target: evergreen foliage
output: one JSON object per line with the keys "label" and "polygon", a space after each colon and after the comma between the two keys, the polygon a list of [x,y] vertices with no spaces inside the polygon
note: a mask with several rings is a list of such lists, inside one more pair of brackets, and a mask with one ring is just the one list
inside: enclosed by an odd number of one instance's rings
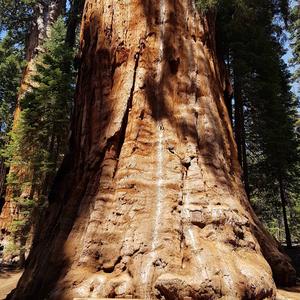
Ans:
{"label": "evergreen foliage", "polygon": [[25,240],[33,222],[37,222],[38,209],[44,206],[50,184],[66,150],[67,140],[74,87],[75,75],[72,67],[73,51],[65,45],[65,38],[66,30],[63,19],[59,18],[53,26],[49,37],[43,45],[43,52],[38,56],[36,73],[32,80],[32,87],[20,101],[21,110],[20,119],[16,127],[10,134],[11,139],[3,153],[11,169],[8,179],[10,186],[13,190],[13,197],[19,211],[18,218],[13,223],[13,231],[16,239],[24,238]]}
{"label": "evergreen foliage", "polygon": [[[235,131],[239,154],[239,158],[244,171],[245,184],[250,186],[249,190],[253,203],[267,225],[273,226],[276,219],[285,219],[286,234],[289,241],[288,225],[292,220],[291,215],[300,218],[296,213],[299,202],[299,192],[297,188],[299,175],[298,141],[295,132],[297,100],[290,90],[291,77],[286,66],[281,58],[285,53],[281,44],[284,39],[284,29],[280,20],[285,20],[285,24],[289,15],[287,1],[272,1],[266,0],[244,1],[227,1],[219,2],[217,14],[217,46],[227,65],[234,89]],[[283,212],[279,214],[278,208],[282,208]]]}
{"label": "evergreen foliage", "polygon": [[[18,89],[20,84],[23,64],[22,61],[22,50],[19,46],[15,45],[11,32],[7,32],[3,39],[0,42],[0,117],[0,153],[5,146],[8,141],[8,132],[11,130],[13,121],[13,116],[17,103],[17,97]],[[4,162],[4,157],[0,154],[0,207],[0,211],[4,203],[6,177],[7,169]]]}
{"label": "evergreen foliage", "polygon": [[7,32],[6,36],[0,41],[0,79],[1,77],[0,86],[0,148],[3,147],[6,140],[6,136],[8,132],[11,128],[13,116],[16,107],[17,97],[18,88],[19,88],[23,64],[22,61],[22,49],[16,46],[12,37],[11,32]]}
{"label": "evergreen foliage", "polygon": [[292,62],[296,70],[294,74],[294,78],[298,81],[299,84],[300,80],[300,5],[299,0],[298,2],[293,8],[291,14],[291,19],[290,26],[289,30],[291,35],[291,44],[293,51],[293,57]]}
{"label": "evergreen foliage", "polygon": [[0,0],[0,31],[6,30],[5,31],[9,30],[15,42],[20,42],[18,43],[24,44],[26,38],[31,28],[35,13],[34,9],[34,5],[39,1],[37,0]]}
{"label": "evergreen foliage", "polygon": [[200,11],[205,12],[212,9],[216,8],[220,1],[221,0],[196,0],[196,5]]}

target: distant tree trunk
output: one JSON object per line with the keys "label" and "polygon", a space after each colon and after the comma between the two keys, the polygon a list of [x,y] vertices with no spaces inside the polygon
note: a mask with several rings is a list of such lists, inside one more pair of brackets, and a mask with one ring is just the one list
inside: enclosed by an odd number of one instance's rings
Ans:
{"label": "distant tree trunk", "polygon": [[249,204],[240,178],[241,172],[232,130],[224,99],[225,80],[215,54],[214,17],[199,15],[192,0],[131,0],[127,1],[101,0],[87,0],[85,7],[81,32],[81,64],[76,96],[69,152],[58,173],[50,197],[50,207],[34,241],[25,271],[18,286],[9,299],[70,299],[77,297],[168,299],[183,299],[188,296],[194,299],[274,299],[276,291],[271,270],[263,254],[272,266],[275,278],[282,283],[294,283],[295,273],[286,256],[279,252],[276,242],[262,227]]}
{"label": "distant tree trunk", "polygon": [[280,194],[282,209],[284,225],[285,233],[287,248],[292,248],[292,243],[290,231],[288,222],[287,215],[286,207],[287,203],[286,194],[283,181],[282,178],[279,178],[278,183],[279,181]]}
{"label": "distant tree trunk", "polygon": [[20,247],[19,262],[18,264],[20,268],[24,268],[26,259],[26,252],[25,247],[27,239],[22,236],[19,237]]}
{"label": "distant tree trunk", "polygon": [[244,109],[244,105],[241,87],[238,76],[236,74],[236,66],[234,69],[235,76],[234,74],[234,94],[235,106],[234,104],[235,110],[235,138],[237,146],[238,154],[238,158],[243,170],[243,181],[245,186],[245,190],[249,200],[250,196],[249,183],[248,169],[247,156],[246,150],[245,127]]}
{"label": "distant tree trunk", "polygon": [[224,95],[224,99],[227,109],[231,123],[232,125],[233,121],[233,108],[232,104],[233,96],[233,90],[231,85],[228,79],[227,79],[225,83],[226,84],[225,86]]}
{"label": "distant tree trunk", "polygon": [[[16,130],[19,123],[20,113],[20,101],[29,89],[32,82],[32,77],[35,73],[36,63],[35,59],[37,55],[42,49],[41,47],[45,39],[49,34],[51,26],[56,20],[62,11],[65,4],[65,0],[52,0],[47,2],[39,1],[38,0],[34,8],[34,14],[35,18],[33,21],[30,33],[26,42],[26,58],[27,64],[24,70],[20,88],[19,91],[16,109],[14,113],[13,130]],[[4,204],[0,216],[0,226],[3,232],[0,237],[0,244],[6,244],[6,240],[10,238],[11,234],[10,230],[13,220],[18,220],[18,210],[14,201],[12,201],[13,195],[12,187],[9,184],[6,188],[6,192],[4,196]],[[11,166],[9,172],[16,172],[20,174],[20,176],[28,177],[28,170],[24,169],[20,170],[18,166]],[[26,197],[30,192],[31,187],[28,187],[26,191],[21,191],[21,194]]]}
{"label": "distant tree trunk", "polygon": [[85,0],[72,0],[71,3],[70,12],[68,17],[67,26],[66,42],[69,47],[72,48],[74,47],[76,40],[76,30],[81,19],[84,4]]}

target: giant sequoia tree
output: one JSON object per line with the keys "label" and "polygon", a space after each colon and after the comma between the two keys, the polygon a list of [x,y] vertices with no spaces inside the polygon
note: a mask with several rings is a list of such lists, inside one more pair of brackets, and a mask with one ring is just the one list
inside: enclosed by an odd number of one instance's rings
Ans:
{"label": "giant sequoia tree", "polygon": [[225,297],[229,299],[274,299],[276,291],[273,279],[283,284],[293,284],[295,273],[286,256],[279,252],[276,242],[266,233],[250,207],[241,180],[241,173],[230,121],[224,99],[227,80],[216,55],[214,14],[200,15],[192,0],[130,0],[124,1],[102,0],[87,0],[85,6],[81,34],[81,65],[78,81],[69,151],[57,175],[50,197],[50,207],[34,241],[25,271],[11,299],[70,299],[77,296],[120,297],[170,299],[215,299]]}

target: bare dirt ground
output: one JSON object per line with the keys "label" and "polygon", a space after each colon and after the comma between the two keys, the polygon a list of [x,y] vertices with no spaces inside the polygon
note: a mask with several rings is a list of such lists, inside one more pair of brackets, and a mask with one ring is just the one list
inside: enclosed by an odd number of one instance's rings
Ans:
{"label": "bare dirt ground", "polygon": [[1,268],[0,271],[0,300],[1,300],[5,299],[6,295],[10,293],[10,291],[14,289],[15,288],[20,277],[22,273],[22,270],[10,270],[6,268]]}

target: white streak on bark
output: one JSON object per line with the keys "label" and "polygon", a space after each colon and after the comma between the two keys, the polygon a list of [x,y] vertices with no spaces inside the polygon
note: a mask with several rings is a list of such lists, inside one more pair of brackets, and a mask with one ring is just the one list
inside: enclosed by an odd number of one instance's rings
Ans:
{"label": "white streak on bark", "polygon": [[[163,213],[163,203],[164,199],[163,184],[164,178],[163,180],[164,173],[163,169],[164,157],[164,130],[162,121],[160,120],[161,108],[160,102],[161,100],[161,95],[157,95],[158,102],[156,105],[156,117],[158,118],[157,125],[157,135],[158,139],[157,148],[157,163],[156,184],[157,190],[154,225],[153,227],[152,240],[150,252],[150,256],[147,261],[145,269],[142,273],[142,281],[144,285],[144,293],[143,297],[146,299],[151,299],[150,286],[152,279],[150,276],[157,253],[156,252],[159,245],[159,230],[161,226],[161,222]],[[159,39],[159,58],[157,68],[157,85],[160,86],[163,74],[164,58],[164,45],[165,27],[166,15],[167,11],[166,8],[165,0],[160,0],[159,5],[160,38]]]}

